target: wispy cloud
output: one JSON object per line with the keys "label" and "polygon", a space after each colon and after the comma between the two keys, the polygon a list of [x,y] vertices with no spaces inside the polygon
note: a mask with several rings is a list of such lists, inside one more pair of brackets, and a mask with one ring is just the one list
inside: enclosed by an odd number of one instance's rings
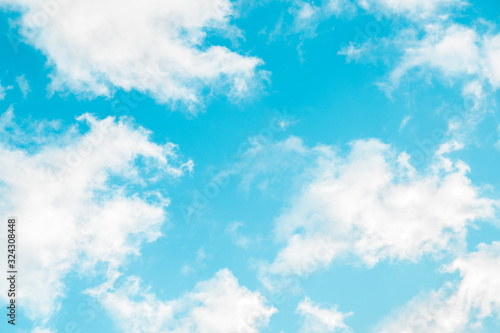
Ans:
{"label": "wispy cloud", "polygon": [[16,82],[18,85],[21,91],[24,98],[26,99],[28,95],[31,90],[28,80],[25,77],[25,75],[21,75],[21,76],[16,77]]}

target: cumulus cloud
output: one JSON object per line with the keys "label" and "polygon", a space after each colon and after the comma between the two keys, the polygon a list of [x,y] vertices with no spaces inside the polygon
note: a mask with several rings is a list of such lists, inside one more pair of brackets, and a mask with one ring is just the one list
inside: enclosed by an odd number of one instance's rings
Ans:
{"label": "cumulus cloud", "polygon": [[345,313],[339,312],[337,306],[328,309],[322,308],[314,303],[307,297],[299,303],[296,311],[302,316],[302,325],[298,332],[309,333],[307,332],[323,333],[346,332],[352,332],[352,329],[344,323],[345,318],[353,314],[351,313]]}
{"label": "cumulus cloud", "polygon": [[241,35],[240,31],[230,23],[235,14],[230,0],[195,0],[178,2],[153,0],[139,2],[110,0],[101,1],[25,0],[19,1],[1,0],[0,4],[8,9],[22,13],[19,19],[20,32],[29,43],[44,53],[53,69],[51,88],[55,91],[70,91],[88,96],[109,96],[116,89],[130,90],[134,89],[151,95],[160,103],[182,102],[194,110],[202,100],[200,96],[206,90],[216,91],[222,87],[227,88],[228,95],[235,98],[241,98],[260,81],[262,72],[258,72],[257,66],[263,62],[258,58],[239,54],[224,46],[210,44],[207,37],[215,33],[224,37],[237,38]]}
{"label": "cumulus cloud", "polygon": [[483,46],[483,53],[485,56],[483,62],[483,73],[488,79],[491,84],[496,88],[500,88],[500,35],[495,35],[493,36],[489,36],[485,38]]}
{"label": "cumulus cloud", "polygon": [[237,280],[229,270],[224,269],[216,273],[214,278],[207,281],[199,282],[192,291],[177,299],[168,301],[161,301],[146,288],[141,285],[141,281],[136,277],[131,277],[118,289],[111,291],[102,291],[92,294],[100,299],[104,307],[111,315],[119,327],[125,331],[132,333],[183,332],[214,333],[227,333],[242,332],[257,333],[267,326],[270,318],[277,310],[266,305],[266,299],[257,292],[253,292],[240,285]]}
{"label": "cumulus cloud", "polygon": [[398,40],[403,49],[403,55],[398,64],[391,72],[390,79],[393,85],[397,85],[403,76],[407,75],[412,69],[430,70],[447,79],[462,79],[466,81],[465,87],[473,82],[477,83],[489,83],[494,89],[498,89],[500,85],[500,35],[488,32],[481,34],[473,27],[452,23],[445,26],[440,23],[425,25],[423,39],[410,39],[406,41]]}
{"label": "cumulus cloud", "polygon": [[493,217],[495,201],[481,196],[481,190],[472,185],[467,176],[468,166],[460,161],[454,162],[443,156],[451,147],[443,147],[438,151],[434,161],[428,169],[419,171],[412,166],[406,153],[398,153],[391,147],[375,139],[354,141],[348,154],[344,154],[334,147],[320,146],[305,150],[304,158],[309,166],[297,174],[301,186],[296,186],[289,204],[275,222],[275,236],[278,243],[285,244],[272,263],[263,263],[261,270],[261,279],[271,289],[277,276],[305,276],[321,268],[328,267],[332,261],[353,256],[369,267],[383,260],[417,260],[423,256],[449,253],[454,254],[464,250],[467,228],[479,220]]}
{"label": "cumulus cloud", "polygon": [[[30,136],[20,126],[5,141],[3,134],[0,144],[0,196],[0,215],[18,217],[17,232],[22,244],[18,250],[19,256],[18,268],[22,273],[23,286],[17,297],[30,318],[44,324],[59,309],[61,298],[65,296],[66,287],[63,281],[69,272],[77,272],[90,275],[111,272],[119,268],[128,256],[139,254],[142,243],[154,241],[161,235],[160,228],[165,219],[165,208],[170,203],[163,193],[149,191],[148,184],[156,179],[166,179],[179,176],[192,168],[192,162],[180,163],[176,146],[170,143],[160,145],[150,141],[148,131],[133,124],[132,120],[124,118],[119,120],[110,117],[100,120],[87,114],[78,118],[79,123],[85,122],[88,127],[75,125],[39,144],[38,139],[26,141]],[[12,108],[1,121],[9,126],[1,128],[2,132],[11,130],[15,121]],[[53,132],[52,122],[33,124],[40,129],[40,133]],[[0,286],[5,286],[5,280],[1,280]]]}
{"label": "cumulus cloud", "polygon": [[399,65],[391,72],[391,80],[396,83],[411,69],[421,67],[433,69],[448,77],[478,73],[480,62],[480,50],[478,45],[479,37],[473,29],[459,25],[453,25],[445,29],[440,25],[432,25],[427,27],[427,32],[425,38],[417,42],[415,46],[408,46],[404,51],[404,55]]}
{"label": "cumulus cloud", "polygon": [[470,332],[480,328],[484,319],[494,315],[500,317],[500,283],[498,276],[500,272],[498,263],[500,262],[500,242],[494,242],[489,245],[481,244],[476,252],[463,255],[456,259],[447,269],[451,272],[460,272],[461,281],[457,283],[447,283],[442,289],[417,297],[378,326],[377,332],[385,333],[396,332],[431,333],[453,333]]}

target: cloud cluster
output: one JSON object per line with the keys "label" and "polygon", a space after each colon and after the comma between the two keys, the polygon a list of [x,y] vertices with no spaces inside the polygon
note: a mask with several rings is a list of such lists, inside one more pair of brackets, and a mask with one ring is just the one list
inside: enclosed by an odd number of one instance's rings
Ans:
{"label": "cloud cluster", "polygon": [[277,310],[266,305],[266,300],[257,292],[252,292],[245,287],[239,285],[237,280],[229,270],[224,269],[216,273],[214,278],[207,281],[199,282],[192,291],[177,299],[168,301],[161,301],[146,288],[142,287],[139,279],[131,276],[122,287],[113,291],[106,291],[94,295],[100,299],[104,307],[122,330],[133,333],[179,332],[216,333],[257,333],[268,324],[270,318]]}
{"label": "cloud cluster", "polygon": [[[192,168],[192,162],[181,163],[178,159],[176,146],[170,143],[160,145],[150,141],[149,132],[126,119],[116,120],[111,117],[100,120],[86,114],[77,119],[88,124],[88,130],[74,126],[63,132],[53,136],[53,140],[39,144],[35,137],[31,142],[16,140],[17,135],[21,138],[30,137],[19,127],[15,127],[13,112],[11,108],[2,119],[2,132],[9,132],[11,141],[0,141],[0,216],[14,216],[18,219],[17,230],[20,245],[18,267],[22,274],[23,287],[17,297],[30,318],[45,324],[59,308],[61,299],[65,294],[64,278],[72,271],[92,275],[117,270],[127,257],[139,253],[142,243],[154,241],[161,235],[160,228],[166,219],[165,208],[170,202],[161,192],[148,192],[147,184],[155,179],[166,179],[179,176]],[[39,123],[38,128],[45,127],[45,131],[53,130],[50,123]],[[1,281],[0,286],[5,286],[5,280]]]}
{"label": "cloud cluster", "polygon": [[151,95],[160,103],[182,102],[194,111],[201,101],[200,94],[207,90],[215,91],[223,87],[231,97],[240,98],[260,82],[261,78],[257,68],[262,62],[259,58],[239,54],[224,46],[210,44],[209,36],[216,34],[233,39],[241,37],[238,29],[230,24],[231,18],[235,15],[231,2],[227,0],[194,0],[177,2],[156,0],[149,0],[140,2],[109,0],[100,1],[64,0],[0,0],[0,6],[21,13],[19,20],[20,32],[27,42],[43,52],[47,57],[49,65],[53,66],[51,88],[55,91],[70,91],[88,96],[109,96],[116,88],[128,91],[134,89]]}
{"label": "cloud cluster", "polygon": [[[462,161],[453,162],[439,154],[435,156],[435,162],[426,170],[418,171],[413,168],[406,153],[397,154],[392,148],[376,139],[353,141],[349,154],[344,154],[332,147],[322,146],[304,150],[304,158],[310,166],[296,176],[301,179],[301,185],[292,197],[290,203],[276,220],[274,233],[278,243],[285,244],[272,263],[264,263],[261,271],[264,282],[272,286],[272,275],[290,276],[294,275],[305,276],[323,267],[327,267],[332,261],[348,256],[353,256],[366,265],[372,266],[383,260],[417,260],[423,256],[448,253],[457,254],[464,250],[467,228],[477,220],[493,218],[495,201],[481,196],[480,189],[473,186],[467,176],[468,168]],[[283,143],[275,143],[280,146],[284,147]]]}

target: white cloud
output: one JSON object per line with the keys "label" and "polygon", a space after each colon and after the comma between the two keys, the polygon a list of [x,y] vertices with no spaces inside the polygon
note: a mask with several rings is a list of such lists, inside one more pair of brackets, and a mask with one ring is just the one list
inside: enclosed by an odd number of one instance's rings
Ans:
{"label": "white cloud", "polygon": [[[500,140],[499,140],[495,143],[495,147],[499,150],[500,150]],[[500,137],[500,125],[498,125],[497,129],[497,133]]]}
{"label": "white cloud", "polygon": [[0,101],[5,99],[6,95],[6,91],[12,89],[12,86],[8,86],[6,87],[2,86],[2,85],[0,81]]}
{"label": "white cloud", "polygon": [[20,19],[21,33],[29,43],[44,53],[53,67],[51,88],[56,91],[70,91],[91,96],[111,95],[116,88],[127,90],[135,89],[151,95],[160,103],[182,102],[194,109],[202,101],[200,97],[202,90],[217,91],[220,87],[228,88],[228,95],[238,98],[243,96],[262,79],[256,69],[263,61],[254,57],[241,55],[224,46],[210,45],[207,39],[208,33],[229,34],[231,38],[240,37],[240,31],[229,22],[235,13],[229,0],[195,0],[178,2],[155,0],[137,2],[110,0],[99,1],[29,0],[16,1],[10,0],[0,0],[0,5],[22,13]]}
{"label": "white cloud", "polygon": [[500,35],[488,33],[479,34],[475,28],[454,23],[445,25],[441,23],[425,25],[424,37],[420,39],[409,38],[405,41],[402,37],[394,41],[401,45],[404,53],[398,64],[391,72],[390,79],[393,84],[397,85],[403,76],[413,69],[434,70],[445,78],[466,80],[466,87],[472,81],[475,85],[487,82],[496,90],[500,85]]}
{"label": "white cloud", "polygon": [[[403,55],[397,57],[394,65],[387,77],[387,81],[377,84],[389,95],[404,81],[420,81],[429,83],[432,79],[436,79],[448,86],[458,86],[461,91],[464,102],[465,111],[461,118],[448,121],[449,130],[447,134],[455,140],[465,142],[470,139],[470,134],[488,113],[496,110],[496,91],[500,86],[500,57],[500,37],[489,32],[480,33],[482,26],[472,27],[450,22],[442,23],[427,24],[420,30],[409,29],[398,32],[396,37],[392,39],[384,39],[382,51],[385,47]],[[359,47],[364,47],[367,42]]]}
{"label": "white cloud", "polygon": [[110,314],[120,328],[127,332],[136,333],[174,332],[221,333],[231,333],[240,332],[257,333],[268,324],[270,318],[277,310],[266,305],[266,300],[257,292],[252,292],[245,287],[239,285],[237,280],[229,270],[225,269],[218,272],[211,280],[200,282],[196,285],[193,291],[177,299],[168,301],[161,301],[146,288],[142,287],[139,279],[135,277],[129,278],[123,286],[116,290],[103,292],[93,295],[100,299],[104,307]]}
{"label": "white cloud", "polygon": [[[268,180],[259,178],[263,173],[277,172],[288,175],[292,176],[295,172],[296,168],[306,163],[303,157],[308,151],[301,139],[292,136],[285,140],[271,145],[267,137],[261,137],[257,136],[249,139],[247,144],[248,149],[241,154],[242,163],[238,163],[242,166],[240,172],[242,176],[240,187],[247,192],[254,183],[258,183],[259,188],[269,191],[272,187],[276,187],[275,183],[286,182],[290,181],[284,177]],[[282,163],[275,163],[278,161]]]}
{"label": "white cloud", "polygon": [[[373,46],[370,40],[360,45],[356,45],[351,42],[346,46],[342,47],[337,53],[337,55],[344,55],[346,58],[346,62],[349,63],[353,61],[357,62],[365,58],[370,58],[370,52]],[[370,60],[373,62],[373,59]]]}
{"label": "white cloud", "polygon": [[408,115],[409,116],[405,116],[401,122],[399,127],[399,131],[402,131],[407,125],[412,118],[412,116]]}
{"label": "white cloud", "polygon": [[[77,118],[80,122],[85,121],[90,128],[86,131],[75,126],[39,145],[37,137],[31,142],[24,141],[30,135],[20,132],[21,142],[16,142],[15,136],[0,143],[0,193],[1,197],[0,215],[17,217],[20,243],[18,268],[22,273],[23,288],[19,290],[18,299],[29,317],[43,324],[59,309],[61,297],[65,295],[66,290],[63,280],[70,271],[93,275],[117,269],[128,256],[138,254],[142,243],[154,241],[161,235],[160,228],[165,219],[165,208],[169,202],[160,192],[148,192],[147,184],[155,180],[180,176],[184,171],[192,167],[192,161],[182,165],[177,159],[176,147],[172,144],[157,145],[149,140],[149,132],[124,118],[117,121],[111,117],[101,120],[87,114]],[[11,109],[6,122],[13,124],[13,114]],[[42,132],[49,132],[51,127],[45,127]],[[6,286],[3,278],[0,286]]]}
{"label": "white cloud", "polygon": [[231,222],[233,223],[229,223],[225,229],[225,233],[229,236],[234,244],[242,248],[248,248],[250,241],[250,239],[242,235],[242,234],[237,230],[243,226],[243,222]]}
{"label": "white cloud", "polygon": [[32,90],[31,89],[28,81],[25,77],[25,75],[21,75],[21,76],[16,77],[16,82],[18,85],[22,93],[24,98],[27,98],[28,93]]}
{"label": "white cloud", "polygon": [[487,77],[490,83],[496,88],[500,88],[500,35],[486,37],[484,42],[483,49],[485,56],[483,64],[483,75]]}
{"label": "white cloud", "polygon": [[355,4],[352,1],[348,0],[329,0],[324,3],[323,7],[327,14],[328,15],[339,15],[342,13],[346,13],[346,12],[351,14],[355,13],[357,9]]}
{"label": "white cloud", "polygon": [[50,329],[37,327],[32,330],[31,329],[31,333],[53,333],[55,332]]}
{"label": "white cloud", "polygon": [[[52,142],[52,144],[57,136],[60,142],[65,142],[70,135],[74,134],[72,128],[65,133],[61,133],[62,123],[57,120],[43,120],[29,119],[15,120],[14,108],[11,104],[4,113],[0,115],[0,142],[14,144],[35,144],[40,145]],[[27,132],[31,135],[26,135]]]}
{"label": "white cloud", "polygon": [[[269,40],[274,40],[278,36],[287,36],[291,34],[298,34],[300,39],[315,38],[317,35],[317,29],[319,25],[335,16],[346,16],[353,15],[357,9],[356,5],[349,0],[328,0],[314,1],[294,0],[289,2],[289,6],[287,13],[283,13],[273,28],[269,33]],[[297,49],[301,57],[303,42],[298,42]],[[265,33],[267,28],[261,32]]]}
{"label": "white cloud", "polygon": [[313,303],[311,301],[307,296],[305,299],[298,304],[297,311],[303,319],[303,322],[299,332],[307,333],[312,332],[317,333],[352,332],[352,329],[344,323],[345,318],[353,314],[351,313],[345,313],[339,312],[337,306],[327,309],[321,308]]}
{"label": "white cloud", "polygon": [[297,32],[302,32],[306,36],[310,38],[316,36],[316,29],[322,18],[323,13],[320,7],[315,6],[315,5],[308,2],[301,1],[297,1],[289,10],[292,15],[294,19],[293,25],[293,29]]}
{"label": "white cloud", "polygon": [[500,271],[498,263],[500,259],[500,242],[495,242],[490,245],[481,244],[476,252],[460,256],[449,267],[450,272],[459,271],[461,280],[458,284],[448,283],[441,289],[424,296],[417,297],[401,309],[381,323],[376,331],[382,333],[402,332],[423,333],[458,333],[475,331],[476,328],[481,328],[482,320],[495,314],[500,318],[500,281],[498,277]]}
{"label": "white cloud", "polygon": [[446,28],[439,24],[426,26],[426,35],[422,40],[405,45],[404,54],[398,66],[392,71],[390,76],[391,80],[394,84],[398,83],[402,76],[412,69],[420,67],[436,70],[446,77],[453,77],[476,74],[478,73],[480,67],[481,53],[478,45],[479,37],[473,29],[463,26],[454,24]]}
{"label": "white cloud", "polygon": [[190,264],[191,263],[185,263],[181,268],[181,273],[186,276],[191,274],[197,271],[198,269],[207,267],[206,266],[206,261],[213,258],[212,257],[211,255],[206,253],[204,247],[200,247],[196,252],[196,257],[194,261]]}
{"label": "white cloud", "polygon": [[[299,0],[291,1],[289,12],[293,15],[294,20],[290,30],[297,33],[302,33],[303,37],[312,38],[316,36],[316,30],[319,24],[329,19],[333,16],[354,16],[360,8],[371,14],[378,16],[401,16],[411,21],[416,21],[420,23],[424,23],[436,21],[444,21],[456,11],[466,6],[467,2],[460,0],[356,0],[352,1],[348,0],[327,0],[314,2]],[[350,56],[355,55],[357,50],[353,48],[345,48],[343,52],[348,52]],[[282,28],[283,22],[278,22],[277,27],[280,33],[288,33]]]}
{"label": "white cloud", "polygon": [[[404,82],[431,84],[434,79],[448,87],[458,86],[462,93],[465,111],[459,119],[448,120],[448,136],[463,143],[470,141],[471,133],[487,114],[496,110],[496,91],[500,86],[500,36],[496,25],[485,20],[480,19],[469,25],[461,24],[451,18],[452,8],[459,8],[466,4],[459,1],[412,1],[366,0],[363,2],[370,11],[381,6],[392,13],[407,11],[413,18],[426,18],[426,20],[411,23],[397,29],[390,35],[379,35],[382,27],[386,25],[383,21],[373,21],[365,26],[365,32],[359,31],[352,42],[343,46],[337,54],[345,56],[347,61],[378,63],[389,67],[389,73],[376,85],[389,96]],[[372,33],[368,27],[371,23],[375,24]],[[450,7],[447,15],[443,10]],[[421,12],[418,16],[414,11]]]}
{"label": "white cloud", "polygon": [[290,204],[276,220],[275,231],[276,240],[284,245],[272,263],[261,265],[261,278],[268,287],[274,287],[273,277],[294,275],[305,276],[321,268],[327,267],[332,261],[353,255],[367,265],[372,266],[383,260],[418,260],[421,256],[449,253],[456,254],[464,249],[467,230],[476,220],[492,218],[496,201],[481,197],[479,189],[473,186],[467,177],[468,167],[461,161],[454,162],[440,155],[434,156],[435,160],[428,170],[417,171],[409,162],[409,156],[404,153],[398,154],[389,146],[373,139],[352,142],[350,153],[345,156],[331,147],[321,146],[308,150],[304,156],[310,167],[302,170],[302,186],[297,186]]}
{"label": "white cloud", "polygon": [[0,82],[0,100],[1,100],[5,99],[6,93],[6,91],[5,87],[2,86]]}
{"label": "white cloud", "polygon": [[387,15],[401,15],[411,20],[419,20],[433,18],[439,15],[449,15],[450,9],[459,8],[465,5],[465,2],[460,0],[359,0],[359,5],[366,10],[370,12],[381,12]]}

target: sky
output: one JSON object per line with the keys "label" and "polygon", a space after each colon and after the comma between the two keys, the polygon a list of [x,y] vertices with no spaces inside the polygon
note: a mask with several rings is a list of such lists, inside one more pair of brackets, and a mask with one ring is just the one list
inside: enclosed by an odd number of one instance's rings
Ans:
{"label": "sky", "polygon": [[[500,2],[449,0],[262,0],[117,1],[113,0],[0,0],[0,215],[4,221],[0,234],[1,251],[7,251],[7,218],[17,218],[17,325],[7,324],[8,280],[0,278],[1,332],[32,333],[125,332],[273,333],[314,332],[447,333],[500,332],[500,237],[499,208],[500,122],[497,106],[500,84]],[[7,274],[7,260],[0,261],[0,269]]]}

